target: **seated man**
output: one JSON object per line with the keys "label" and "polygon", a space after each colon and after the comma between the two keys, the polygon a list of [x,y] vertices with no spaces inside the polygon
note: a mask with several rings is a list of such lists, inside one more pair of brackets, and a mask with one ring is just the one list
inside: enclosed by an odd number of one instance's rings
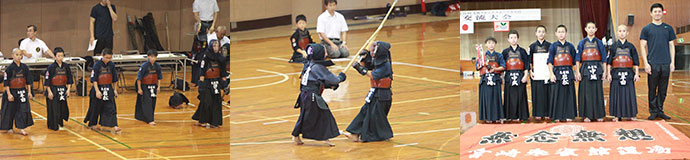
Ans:
{"label": "seated man", "polygon": [[210,41],[214,39],[219,41],[221,46],[225,45],[230,43],[230,39],[226,36],[227,34],[227,30],[225,26],[218,26],[215,30],[215,31],[210,34],[207,35],[207,44],[211,42]]}
{"label": "seated man", "polygon": [[324,46],[326,46],[328,57],[335,58],[344,58],[349,56],[348,48],[346,45],[348,27],[343,15],[335,11],[336,10],[337,2],[336,0],[324,0],[326,11],[321,14],[318,18],[317,23],[317,30]]}
{"label": "seated man", "polygon": [[[54,55],[50,48],[46,44],[46,43],[38,38],[37,39],[38,29],[36,25],[28,25],[26,30],[27,38],[21,40],[20,44],[19,49],[22,50],[23,58],[22,60],[35,60],[39,58],[46,57],[54,59]],[[31,71],[31,76],[34,81],[39,81],[41,76],[44,71],[33,70],[35,71]],[[30,82],[31,87],[33,88],[33,84],[34,83]],[[33,89],[31,91],[33,94]]]}

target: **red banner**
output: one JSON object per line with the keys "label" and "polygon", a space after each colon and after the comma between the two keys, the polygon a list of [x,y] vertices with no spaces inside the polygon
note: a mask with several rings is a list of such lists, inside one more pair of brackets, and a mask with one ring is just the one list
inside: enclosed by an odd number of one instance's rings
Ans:
{"label": "red banner", "polygon": [[628,121],[624,122],[562,123],[522,124],[478,124],[460,136],[461,159],[587,159],[605,159],[609,160],[620,159],[675,159],[690,158],[690,139],[682,133],[664,121]]}

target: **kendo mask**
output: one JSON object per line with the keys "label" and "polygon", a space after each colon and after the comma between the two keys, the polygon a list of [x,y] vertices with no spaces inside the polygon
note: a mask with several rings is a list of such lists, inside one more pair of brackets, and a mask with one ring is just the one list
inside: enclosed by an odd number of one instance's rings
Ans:
{"label": "kendo mask", "polygon": [[330,60],[326,60],[326,53],[325,49],[323,45],[319,44],[311,43],[313,44],[309,44],[306,48],[307,55],[307,59],[313,62],[314,63],[323,64],[321,65],[327,66],[336,65]]}
{"label": "kendo mask", "polygon": [[373,58],[373,64],[376,66],[380,65],[388,61],[390,61],[390,47],[391,47],[390,43],[381,41],[376,41],[372,47],[371,51],[370,53]]}

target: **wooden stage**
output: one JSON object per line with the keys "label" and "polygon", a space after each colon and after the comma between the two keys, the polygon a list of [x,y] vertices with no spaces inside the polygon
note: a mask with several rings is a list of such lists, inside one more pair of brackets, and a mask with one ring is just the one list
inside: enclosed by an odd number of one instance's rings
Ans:
{"label": "wooden stage", "polygon": [[[232,159],[438,159],[459,159],[459,131],[460,97],[469,95],[460,95],[459,49],[458,20],[425,23],[386,26],[380,31],[377,40],[390,42],[394,73],[392,107],[388,117],[394,132],[394,138],[388,141],[363,143],[350,142],[342,135],[332,140],[337,146],[333,147],[324,146],[322,142],[305,141],[305,145],[299,146],[292,143],[291,134],[300,111],[292,108],[299,93],[299,73],[302,69],[303,64],[287,62],[292,53],[287,37],[270,38],[237,42],[231,45],[231,77],[230,146]],[[359,111],[370,86],[368,79],[354,71],[347,71],[347,81],[341,84],[337,91],[327,90],[324,94],[335,117],[340,130],[344,130]],[[352,56],[376,29],[363,29],[348,31],[348,46]],[[340,59],[330,68],[336,75],[349,61]],[[313,34],[313,39],[318,40],[317,35]]]}

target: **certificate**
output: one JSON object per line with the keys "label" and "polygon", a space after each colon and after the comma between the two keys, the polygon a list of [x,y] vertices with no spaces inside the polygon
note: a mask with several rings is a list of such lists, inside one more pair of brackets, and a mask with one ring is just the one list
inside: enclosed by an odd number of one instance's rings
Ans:
{"label": "certificate", "polygon": [[533,68],[534,80],[547,80],[550,78],[550,74],[549,69],[547,64],[547,60],[549,55],[548,53],[533,53]]}

